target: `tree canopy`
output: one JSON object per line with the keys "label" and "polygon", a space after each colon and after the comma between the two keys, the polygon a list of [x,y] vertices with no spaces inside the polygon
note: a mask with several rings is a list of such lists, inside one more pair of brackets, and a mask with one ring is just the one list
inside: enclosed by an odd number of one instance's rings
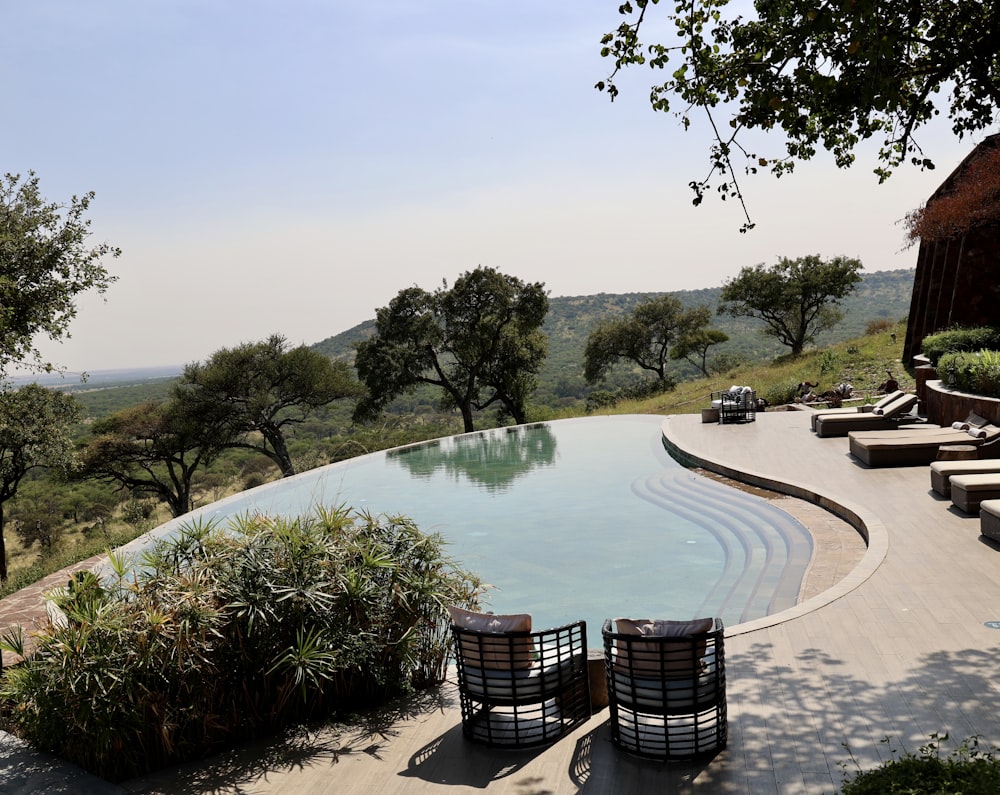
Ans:
{"label": "tree canopy", "polygon": [[207,423],[224,425],[231,440],[227,446],[245,448],[261,453],[271,459],[285,476],[296,474],[286,439],[287,430],[306,420],[315,409],[345,397],[360,397],[363,391],[346,363],[332,361],[327,357],[304,346],[290,349],[284,337],[276,334],[261,342],[242,344],[233,348],[216,351],[206,362],[187,365],[175,391],[175,398],[182,403],[185,413],[203,418]]}
{"label": "tree canopy", "polygon": [[[839,167],[851,166],[858,144],[874,137],[880,145],[874,170],[881,182],[905,161],[922,168],[934,168],[916,137],[920,128],[944,111],[958,137],[991,128],[1000,102],[1000,13],[996,4],[973,0],[854,0],[832,3],[821,0],[758,0],[748,14],[746,4],[722,0],[688,0],[659,4],[657,0],[626,0],[619,7],[622,23],[603,37],[601,53],[615,62],[608,78],[596,84],[614,99],[620,92],[616,81],[623,68],[642,63],[669,77],[651,88],[650,97],[654,110],[676,112],[685,128],[690,126],[695,112],[705,113],[713,133],[707,176],[691,182],[697,204],[710,187],[743,201],[737,175],[767,169],[777,176],[792,170],[796,162],[810,160],[820,147],[832,153]],[[752,129],[779,134],[785,150],[776,154],[756,153],[743,142]],[[643,41],[650,26],[656,31],[658,41]]]}
{"label": "tree canopy", "polygon": [[53,364],[45,361],[34,342],[36,335],[43,334],[54,341],[68,337],[68,326],[76,313],[75,297],[92,288],[103,293],[116,278],[109,275],[101,260],[106,257],[117,257],[121,252],[105,242],[89,248],[90,222],[85,215],[94,196],[93,192],[71,198],[69,204],[47,202],[41,195],[36,174],[29,172],[27,179],[7,173],[0,182],[0,377],[11,363],[22,363],[37,370],[53,370]]}
{"label": "tree canopy", "polygon": [[728,341],[729,337],[724,331],[710,327],[711,317],[711,309],[706,306],[701,306],[682,314],[677,341],[670,350],[671,359],[684,360],[696,367],[703,376],[708,377],[709,373],[707,358],[709,349],[713,346]]}
{"label": "tree canopy", "polygon": [[67,472],[76,462],[73,429],[79,413],[79,407],[72,395],[44,388],[36,384],[29,384],[17,390],[0,391],[0,582],[7,579],[6,546],[3,535],[4,523],[4,503],[15,497],[22,480],[29,471],[38,467],[50,467]]}
{"label": "tree canopy", "polygon": [[710,332],[706,327],[711,319],[711,311],[706,307],[685,309],[680,300],[668,293],[655,298],[648,298],[623,317],[605,318],[588,336],[584,353],[584,377],[590,384],[603,380],[615,365],[624,359],[654,374],[661,385],[672,385],[667,369],[671,359],[687,358],[703,344],[710,345],[728,338],[721,332],[702,338]]}
{"label": "tree canopy", "polygon": [[226,426],[220,422],[206,422],[204,416],[190,416],[179,401],[151,401],[127,408],[94,423],[91,427],[92,436],[82,453],[83,476],[114,484],[128,492],[150,494],[166,502],[175,518],[192,509],[191,498],[193,478],[198,468],[209,465],[230,440]]}
{"label": "tree canopy", "polygon": [[474,430],[474,412],[496,406],[501,417],[511,417],[516,424],[526,422],[527,402],[536,385],[537,374],[546,355],[546,340],[541,328],[549,306],[543,283],[528,284],[486,266],[462,274],[449,289],[446,283],[433,293],[415,286],[403,290],[387,306],[376,310],[376,334],[357,345],[356,368],[369,393],[359,402],[355,415],[358,420],[376,418],[390,401],[424,383],[442,388],[442,407],[460,411],[466,432]]}
{"label": "tree canopy", "polygon": [[798,355],[819,333],[832,327],[842,319],[842,313],[835,306],[850,293],[861,280],[860,271],[863,266],[858,259],[837,257],[825,262],[815,255],[795,259],[781,258],[778,263],[768,268],[762,265],[744,267],[737,276],[725,283],[721,291],[718,312],[735,317],[748,317],[762,320],[765,325],[764,332],[790,348],[793,355]]}

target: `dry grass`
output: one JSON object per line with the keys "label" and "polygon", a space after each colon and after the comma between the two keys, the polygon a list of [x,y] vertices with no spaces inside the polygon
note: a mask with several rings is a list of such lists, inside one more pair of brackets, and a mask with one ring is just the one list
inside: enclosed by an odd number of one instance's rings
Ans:
{"label": "dry grass", "polygon": [[646,400],[623,402],[607,413],[650,413],[663,414],[696,413],[709,405],[710,394],[736,384],[753,386],[759,397],[770,399],[769,395],[792,389],[801,382],[820,383],[815,391],[822,392],[844,382],[852,384],[856,394],[867,396],[875,394],[879,385],[886,381],[889,370],[902,389],[912,391],[915,386],[913,377],[904,369],[901,359],[906,323],[899,323],[883,331],[819,349],[808,351],[798,357],[782,357],[770,363],[765,362],[745,365],[722,375],[683,382],[672,391]]}

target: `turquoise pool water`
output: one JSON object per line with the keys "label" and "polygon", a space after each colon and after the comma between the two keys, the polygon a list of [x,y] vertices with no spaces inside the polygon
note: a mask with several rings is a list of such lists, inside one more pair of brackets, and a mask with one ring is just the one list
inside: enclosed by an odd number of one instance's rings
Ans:
{"label": "turquoise pool water", "polygon": [[[684,469],[665,453],[660,430],[662,418],[644,414],[566,420],[479,432],[373,454],[317,469],[214,503],[197,512],[202,517],[223,518],[249,512],[296,515],[316,504],[344,504],[376,513],[406,514],[424,530],[440,532],[449,542],[450,554],[493,586],[488,607],[497,612],[531,612],[536,629],[584,618],[594,646],[604,618],[619,616],[685,619],[718,614],[729,626],[793,606],[812,551],[812,539],[804,527],[769,502]],[[153,532],[170,532],[191,513]]]}

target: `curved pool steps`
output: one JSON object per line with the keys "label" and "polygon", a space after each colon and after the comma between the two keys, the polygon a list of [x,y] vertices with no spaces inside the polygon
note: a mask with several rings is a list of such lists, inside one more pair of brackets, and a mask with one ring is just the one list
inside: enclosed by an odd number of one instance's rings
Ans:
{"label": "curved pool steps", "polygon": [[633,483],[632,490],[640,497],[698,526],[714,538],[723,550],[725,563],[716,583],[702,604],[735,623],[787,608],[796,603],[804,574],[812,554],[812,539],[807,530],[792,517],[762,498],[744,493],[734,493],[731,488],[687,470],[681,470],[650,477]]}

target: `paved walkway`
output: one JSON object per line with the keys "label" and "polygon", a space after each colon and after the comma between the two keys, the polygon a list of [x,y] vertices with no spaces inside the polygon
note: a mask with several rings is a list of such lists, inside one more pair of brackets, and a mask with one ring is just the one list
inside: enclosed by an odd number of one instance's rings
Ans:
{"label": "paved walkway", "polygon": [[127,793],[298,795],[373,793],[630,793],[663,792],[749,793],[835,793],[845,764],[868,767],[902,749],[914,751],[934,733],[949,732],[954,742],[977,733],[985,745],[1000,745],[1000,690],[995,673],[1000,633],[985,624],[1000,619],[1000,548],[980,537],[977,519],[959,513],[930,493],[927,467],[866,469],[848,455],[846,439],[818,439],[810,432],[806,412],[766,412],[747,425],[702,425],[696,415],[671,416],[663,424],[665,437],[690,463],[812,500],[861,527],[870,539],[862,561],[836,586],[779,615],[729,628],[727,650],[730,743],[716,758],[697,764],[663,764],[635,759],[616,750],[610,742],[605,709],[569,737],[542,751],[501,753],[462,740],[453,684],[352,726],[296,733],[199,764],[176,768],[123,784]]}

